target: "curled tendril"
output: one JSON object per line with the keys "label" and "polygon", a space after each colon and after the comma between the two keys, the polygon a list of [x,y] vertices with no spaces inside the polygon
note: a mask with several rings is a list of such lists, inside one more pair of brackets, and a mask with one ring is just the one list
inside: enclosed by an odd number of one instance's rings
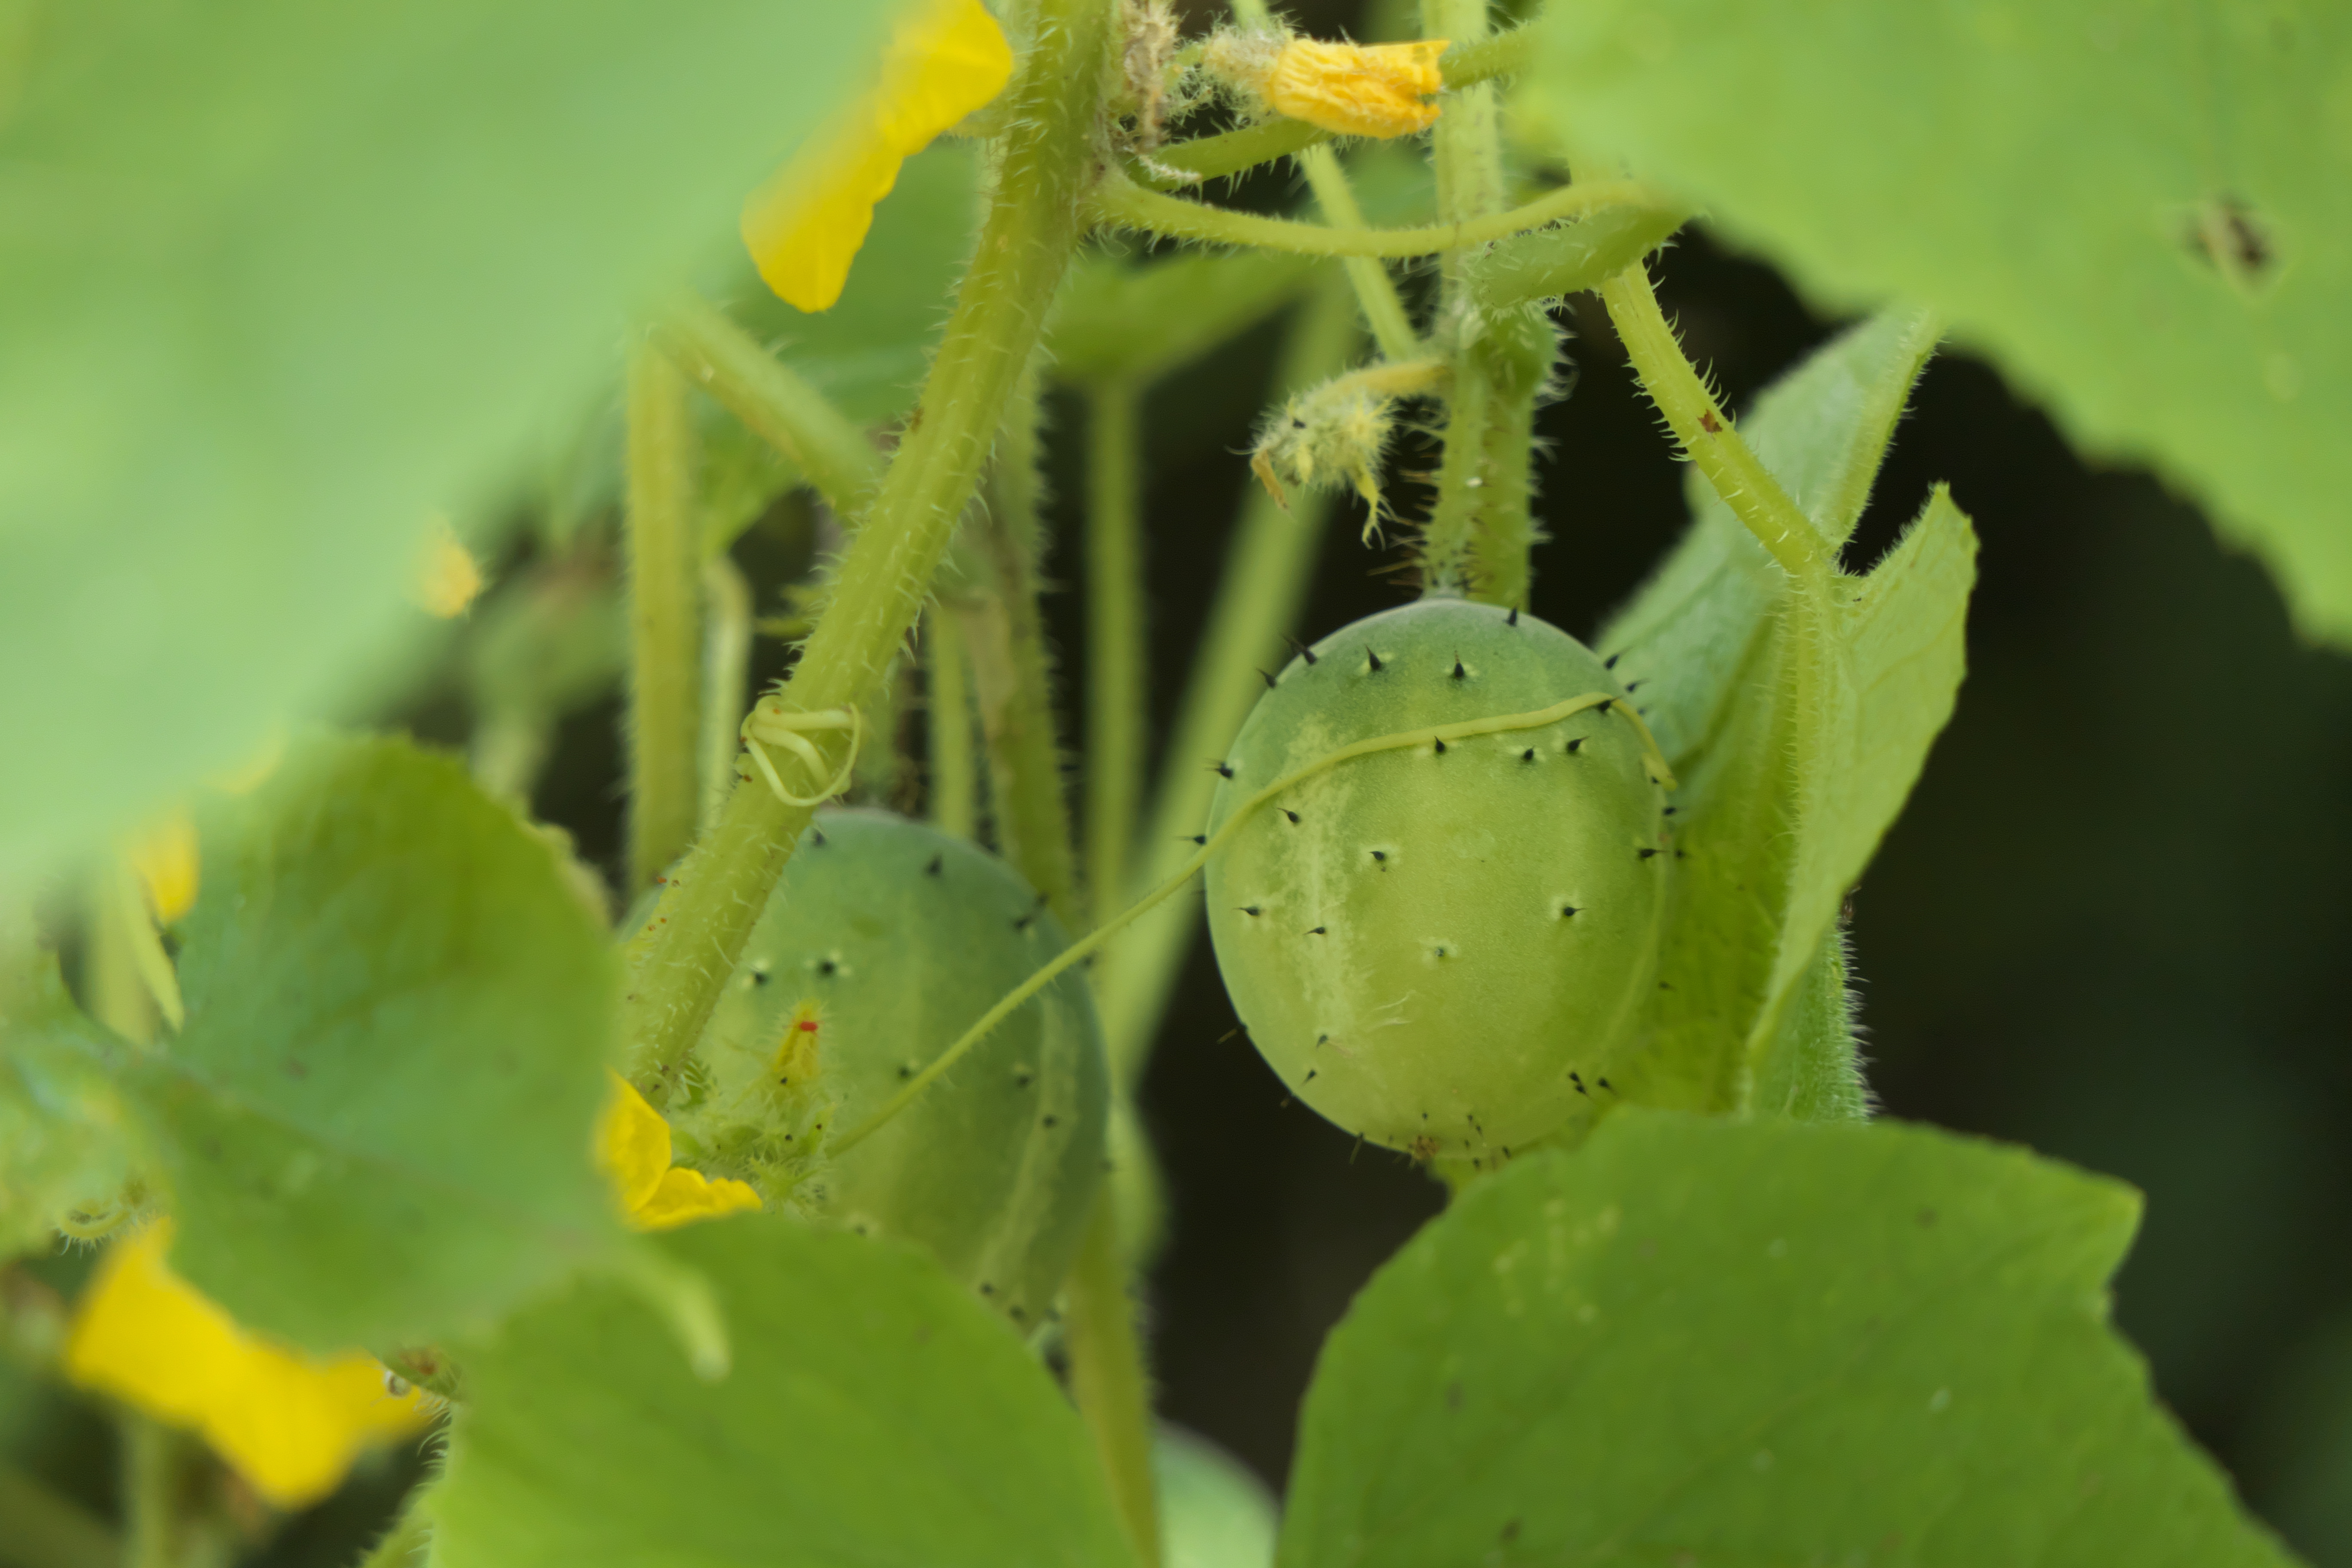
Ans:
{"label": "curled tendril", "polygon": [[[849,786],[863,737],[862,713],[854,707],[803,712],[786,710],[778,705],[757,706],[743,722],[740,733],[751,758],[775,795],[788,806],[814,807],[845,792]],[[816,795],[800,795],[786,788],[764,747],[779,745],[801,760],[814,781],[824,781]],[[826,758],[806,737],[807,732],[848,731],[850,737],[846,755],[828,779]]]}

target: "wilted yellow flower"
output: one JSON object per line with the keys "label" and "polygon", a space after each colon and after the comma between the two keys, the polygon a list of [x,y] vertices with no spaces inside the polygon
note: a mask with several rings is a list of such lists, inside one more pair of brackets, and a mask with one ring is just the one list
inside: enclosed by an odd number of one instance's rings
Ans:
{"label": "wilted yellow flower", "polygon": [[823,311],[837,302],[853,259],[870,228],[874,206],[892,189],[902,161],[994,98],[1010,79],[1014,58],[1002,30],[979,0],[924,0],[898,24],[883,60],[880,82],[811,141],[744,205],[740,232],[762,278],[776,294],[803,311]]}
{"label": "wilted yellow flower", "polygon": [[1426,129],[1439,117],[1440,105],[1426,100],[1441,91],[1444,83],[1438,63],[1449,43],[1442,39],[1366,46],[1277,35],[1225,33],[1213,38],[1202,60],[1205,68],[1272,111],[1340,135],[1391,138]]}
{"label": "wilted yellow flower", "polygon": [[68,1376],[81,1385],[112,1395],[168,1424],[195,1430],[268,1500],[285,1510],[303,1506],[334,1490],[362,1447],[421,1430],[428,1417],[418,1393],[390,1394],[382,1364],[359,1352],[323,1361],[252,1334],[170,1269],[165,1260],[172,1227],[159,1221],[111,1247],[79,1304],[63,1358]]}
{"label": "wilted yellow flower", "polygon": [[763,1206],[756,1191],[744,1182],[725,1178],[713,1181],[688,1167],[672,1164],[672,1136],[667,1121],[630,1085],[614,1073],[613,1096],[600,1123],[597,1142],[598,1161],[610,1174],[626,1223],[637,1230],[655,1231]]}
{"label": "wilted yellow flower", "polygon": [[416,600],[428,614],[442,619],[455,618],[466,610],[484,587],[484,578],[477,561],[458,539],[446,519],[436,516],[431,524],[425,554],[415,586]]}
{"label": "wilted yellow flower", "polygon": [[174,808],[135,837],[127,847],[126,856],[144,889],[158,922],[167,926],[178,921],[193,907],[199,887],[198,839],[194,823],[185,811]]}

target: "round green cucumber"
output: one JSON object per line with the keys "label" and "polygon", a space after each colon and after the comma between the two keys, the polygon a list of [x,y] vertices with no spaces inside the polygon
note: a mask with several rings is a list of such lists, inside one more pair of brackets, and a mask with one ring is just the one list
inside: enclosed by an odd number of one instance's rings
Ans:
{"label": "round green cucumber", "polygon": [[1352,742],[1465,721],[1538,710],[1592,692],[1609,700],[1550,724],[1383,750],[1341,762],[1287,788],[1243,824],[1207,868],[1207,911],[1218,962],[1234,1005],[1260,1053],[1300,1099],[1339,1126],[1423,1160],[1488,1162],[1557,1131],[1612,1094],[1607,1077],[1633,1046],[1654,975],[1666,869],[1663,790],[1622,685],[1581,642],[1535,618],[1460,600],[1427,599],[1359,621],[1295,658],[1259,701],[1237,738],[1212,807],[1211,832],[1265,785]]}
{"label": "round green cucumber", "polygon": [[806,1166],[792,1152],[860,1125],[996,1001],[1067,944],[1062,929],[1010,867],[974,845],[897,816],[866,809],[823,811],[788,864],[701,1040],[674,1120],[683,1145],[707,1171],[736,1175],[849,1226],[916,1241],[1017,1321],[1033,1324],[1047,1312],[1073,1260],[1103,1175],[1109,1110],[1108,1058],[1090,992],[1082,974],[1066,973],[1013,1016],[889,1121],[836,1159]]}

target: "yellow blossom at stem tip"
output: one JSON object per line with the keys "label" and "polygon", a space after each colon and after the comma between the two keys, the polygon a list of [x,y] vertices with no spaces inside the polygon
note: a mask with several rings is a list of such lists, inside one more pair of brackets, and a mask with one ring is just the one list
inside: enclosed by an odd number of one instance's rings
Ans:
{"label": "yellow blossom at stem tip", "polygon": [[1440,115],[1440,105],[1428,101],[1444,87],[1439,61],[1449,45],[1444,38],[1368,46],[1276,35],[1226,34],[1213,40],[1203,58],[1204,67],[1271,111],[1339,135],[1391,138],[1427,129]]}
{"label": "yellow blossom at stem tip", "polygon": [[282,1510],[302,1507],[333,1491],[362,1448],[420,1431],[428,1418],[420,1394],[391,1394],[382,1364],[357,1352],[324,1361],[252,1334],[168,1268],[169,1222],[157,1222],[111,1246],[79,1303],[63,1364],[72,1382],[115,1397],[165,1423],[196,1431],[268,1501]]}
{"label": "yellow blossom at stem tip", "polygon": [[625,1222],[639,1231],[661,1230],[762,1206],[759,1194],[747,1183],[727,1178],[712,1180],[686,1166],[672,1164],[671,1131],[663,1117],[625,1080],[613,1073],[614,1090],[597,1131],[598,1161],[610,1176]]}
{"label": "yellow blossom at stem tip", "polygon": [[762,278],[779,297],[804,312],[828,310],[840,297],[851,265],[871,226],[873,208],[893,187],[901,163],[948,129],[992,100],[1011,79],[1014,59],[1003,30],[979,0],[919,0],[895,28],[883,59],[879,82],[811,139],[748,203],[741,215],[740,232]]}

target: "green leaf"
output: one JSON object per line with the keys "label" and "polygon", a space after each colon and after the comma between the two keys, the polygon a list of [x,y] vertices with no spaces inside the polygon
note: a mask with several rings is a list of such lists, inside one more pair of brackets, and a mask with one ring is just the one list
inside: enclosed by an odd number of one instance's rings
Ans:
{"label": "green leaf", "polygon": [[1758,1112],[1805,1121],[1867,1120],[1871,1102],[1862,1074],[1854,1023],[1855,1002],[1850,990],[1847,946],[1842,924],[1825,932],[1816,955],[1784,1009],[1773,1038],[1759,1054],[1750,1107]]}
{"label": "green leaf", "polygon": [[101,1064],[119,1045],[85,1016],[65,990],[52,956],[43,955],[26,974],[0,976],[0,1260],[53,1240],[57,1215],[76,1209],[102,1210],[121,1196],[132,1173],[134,1151],[121,1102]]}
{"label": "green leaf", "polygon": [[247,761],[285,712],[327,702],[352,665],[398,625],[430,511],[486,502],[531,433],[610,365],[628,308],[730,234],[740,202],[838,100],[871,73],[891,8],[722,0],[683,8],[608,0],[417,0],[399,5],[322,6],[301,0],[78,0],[43,6],[28,75],[0,126],[0,664],[24,673],[0,698],[12,764],[0,772],[0,868],[48,860],[214,770]]}
{"label": "green leaf", "polygon": [[735,1365],[723,1382],[701,1383],[654,1313],[612,1284],[583,1282],[562,1300],[523,1313],[464,1355],[467,1398],[453,1430],[447,1478],[431,1498],[440,1568],[595,1568],[596,1564],[793,1565],[1122,1564],[1131,1562],[1087,1436],[1051,1378],[1007,1324],[912,1249],[763,1215],[683,1229],[652,1245],[710,1280],[729,1321]]}
{"label": "green leaf", "polygon": [[2352,292],[2352,11],[2337,5],[2256,5],[2210,0],[2162,8],[2076,0],[2040,5],[1750,5],[1735,0],[1608,1],[1553,7],[1516,106],[1528,122],[1585,159],[1629,163],[1788,268],[1816,298],[1841,305],[1896,294],[1932,302],[2000,361],[2088,452],[2148,462],[2204,495],[2224,532],[2267,559],[2307,631],[2352,641],[2352,530],[2344,529],[2336,454],[2352,417],[2352,313],[2342,303]]}
{"label": "green leaf", "polygon": [[[1973,576],[1974,537],[1966,519],[1939,489],[1898,545],[1865,577],[1836,576],[1831,604],[1808,602],[1694,470],[1692,529],[1667,563],[1600,640],[1641,688],[1650,723],[1677,775],[1675,868],[1650,1049],[1620,1082],[1631,1100],[1701,1110],[1742,1108],[1766,1080],[1785,1107],[1853,1105],[1826,1063],[1779,1059],[1784,1048],[1807,1056],[1828,1037],[1801,1024],[1784,1032],[1781,1017],[1820,957],[1843,897],[1892,824],[1951,709],[1963,665],[1963,616]],[[1852,534],[1907,395],[1935,341],[1935,322],[1918,312],[1888,312],[1842,335],[1767,393],[1739,429],[1835,550]]]}
{"label": "green leaf", "polygon": [[552,847],[478,791],[456,763],[393,741],[321,741],[301,746],[254,799],[204,833],[205,887],[187,921],[180,969],[189,1023],[165,1052],[140,1058],[127,1081],[172,1190],[179,1227],[173,1265],[244,1322],[321,1350],[421,1342],[499,1313],[607,1249],[616,1233],[609,1188],[589,1158],[612,1045],[614,973],[599,925],[567,887]]}
{"label": "green leaf", "polygon": [[2180,1568],[2286,1563],[2284,1552],[2236,1509],[2226,1480],[2152,1400],[2144,1363],[2106,1325],[2106,1281],[2128,1246],[2139,1205],[2128,1188],[2015,1151],[1917,1127],[1744,1123],[1632,1110],[1606,1121],[1579,1154],[1538,1154],[1473,1186],[1377,1276],[1328,1341],[1307,1404],[1279,1561],[1292,1568],[1414,1568],[1435,1563],[1985,1565]]}
{"label": "green leaf", "polygon": [[874,224],[838,301],[824,312],[805,313],[775,297],[744,262],[732,268],[732,280],[717,291],[730,301],[728,314],[854,420],[864,425],[880,425],[912,409],[961,279],[981,214],[979,151],[971,144],[947,140],[906,162],[889,195],[876,207]]}
{"label": "green leaf", "polygon": [[1685,214],[1642,208],[1607,210],[1580,222],[1553,226],[1512,237],[1470,255],[1464,272],[1470,290],[1481,309],[1496,311],[1591,289],[1638,260],[1672,236],[1686,220]]}

